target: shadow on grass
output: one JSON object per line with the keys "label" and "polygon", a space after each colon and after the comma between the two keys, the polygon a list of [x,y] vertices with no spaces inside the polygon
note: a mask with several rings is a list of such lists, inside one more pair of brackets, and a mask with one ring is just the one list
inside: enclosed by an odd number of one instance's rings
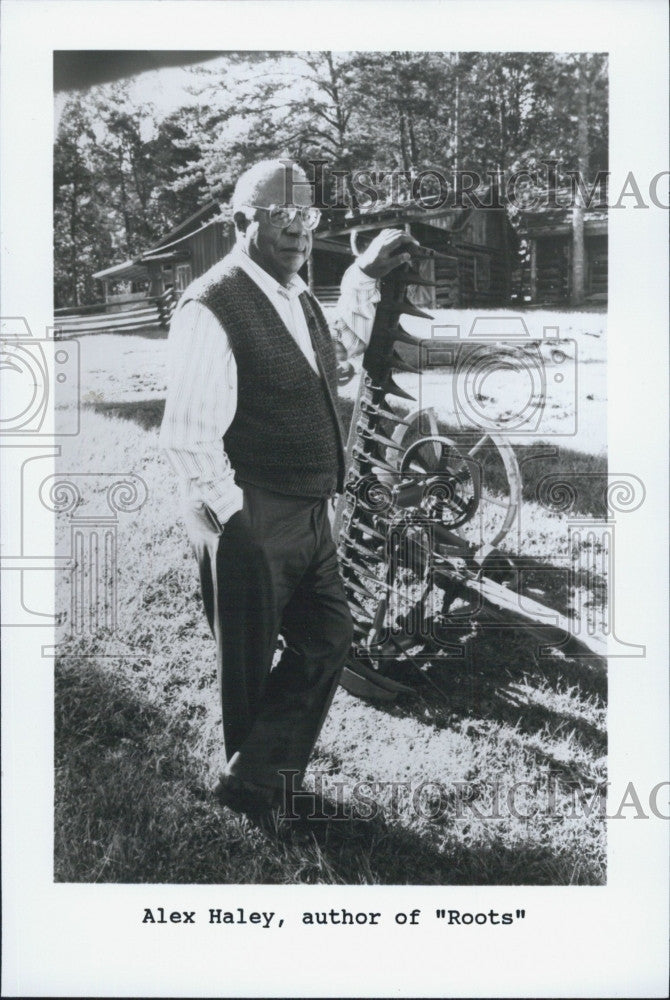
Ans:
{"label": "shadow on grass", "polygon": [[302,882],[324,882],[320,875],[325,869],[330,875],[329,882],[351,884],[410,885],[532,885],[599,884],[605,879],[599,865],[584,854],[580,857],[570,850],[557,851],[555,847],[526,843],[509,846],[493,838],[488,845],[469,846],[466,839],[458,842],[453,830],[460,822],[467,829],[470,818],[466,807],[456,819],[446,820],[451,826],[448,845],[442,851],[429,846],[424,838],[406,828],[390,825],[382,818],[320,821],[323,827],[315,836],[314,846],[305,852],[301,872]]}
{"label": "shadow on grass", "polygon": [[118,337],[120,342],[126,337],[131,338],[140,338],[148,340],[167,340],[169,329],[158,326],[155,324],[151,324],[136,328],[130,331],[124,331],[117,328],[103,328],[96,332],[90,332],[79,335],[76,339],[81,341],[101,335]]}
{"label": "shadow on grass", "polygon": [[[537,443],[530,445],[515,445],[514,449],[522,471],[522,498],[528,501],[537,501],[539,484],[547,477],[559,480],[563,474],[567,475],[576,493],[572,509],[566,513],[602,518],[607,515],[605,496],[607,483],[607,462],[605,456],[590,456],[558,445]],[[137,401],[84,403],[84,409],[90,408],[95,412],[134,422],[143,429],[150,430],[160,426],[165,406],[164,398]],[[487,485],[493,489],[497,487],[504,493],[506,489],[506,479],[500,462],[487,462]],[[340,396],[338,403],[340,417],[346,436],[353,412],[353,401]],[[457,437],[463,433],[458,429],[439,422],[439,433]],[[381,432],[389,436],[393,429],[389,423],[382,423]],[[419,434],[411,434],[405,439],[408,446]]]}
{"label": "shadow on grass", "polygon": [[56,728],[55,881],[68,882],[233,884],[238,883],[293,884],[558,884],[599,882],[598,874],[585,859],[582,865],[570,854],[564,858],[550,848],[533,844],[476,846],[455,842],[440,851],[418,832],[390,825],[383,819],[318,820],[310,843],[298,847],[267,838],[247,821],[212,802],[192,752],[199,733],[187,722],[176,719],[144,700],[119,676],[83,660],[62,658],[56,666]]}
{"label": "shadow on grass", "polygon": [[[578,658],[556,655],[538,656],[538,642],[521,628],[479,630],[459,630],[463,657],[449,656],[390,662],[385,667],[385,675],[412,688],[413,694],[401,695],[391,704],[375,703],[379,709],[393,715],[412,717],[440,729],[450,728],[461,719],[477,718],[513,726],[528,734],[549,734],[554,740],[569,735],[588,753],[599,757],[607,753],[607,735],[604,729],[585,718],[581,711],[587,701],[591,707],[604,707],[607,696],[606,664],[596,657]],[[588,786],[591,782],[589,775],[580,775],[575,764],[564,767],[539,748],[535,751],[538,763],[547,765],[553,773],[564,773],[571,780],[580,776]],[[580,703],[572,712],[561,695],[572,688],[578,693]],[[457,632],[454,628],[450,635],[451,642],[456,646]]]}
{"label": "shadow on grass", "polygon": [[176,719],[139,697],[126,680],[89,662],[63,657],[56,666],[55,739],[55,816],[54,873],[57,882],[107,882],[136,883],[282,881],[280,862],[269,855],[260,860],[257,845],[236,817],[224,815],[209,802],[206,787],[191,754],[198,735],[189,722]]}
{"label": "shadow on grass", "polygon": [[165,408],[165,399],[151,399],[146,400],[119,402],[98,402],[90,404],[83,404],[85,409],[91,409],[97,413],[125,420],[133,421],[145,430],[151,430],[160,426]]}

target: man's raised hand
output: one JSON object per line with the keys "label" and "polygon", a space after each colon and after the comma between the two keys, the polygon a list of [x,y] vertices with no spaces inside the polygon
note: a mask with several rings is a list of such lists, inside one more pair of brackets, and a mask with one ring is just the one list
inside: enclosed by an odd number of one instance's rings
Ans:
{"label": "man's raised hand", "polygon": [[403,251],[403,247],[419,246],[418,241],[404,231],[393,229],[384,229],[372,241],[367,248],[357,259],[358,265],[365,274],[376,279],[383,277],[396,267],[411,260],[411,252]]}

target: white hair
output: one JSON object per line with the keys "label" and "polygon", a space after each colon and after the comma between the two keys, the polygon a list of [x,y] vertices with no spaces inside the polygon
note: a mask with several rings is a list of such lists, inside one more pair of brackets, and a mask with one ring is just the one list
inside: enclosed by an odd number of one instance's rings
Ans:
{"label": "white hair", "polygon": [[292,177],[295,182],[307,182],[306,174],[299,165],[288,159],[266,159],[258,162],[242,173],[236,183],[232,198],[232,208],[233,214],[244,210],[244,206],[256,204],[259,192],[269,180],[282,171],[286,178],[286,188],[287,200],[292,200],[287,196],[290,194],[291,180],[289,176],[292,171]]}

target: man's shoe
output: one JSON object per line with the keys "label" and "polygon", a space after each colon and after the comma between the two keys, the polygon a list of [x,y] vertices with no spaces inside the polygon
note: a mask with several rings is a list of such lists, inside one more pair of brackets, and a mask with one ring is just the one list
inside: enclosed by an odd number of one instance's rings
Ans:
{"label": "man's shoe", "polygon": [[258,828],[270,837],[297,845],[310,843],[312,836],[311,832],[303,819],[287,819],[284,807],[284,796],[281,790],[267,786],[262,786],[247,782],[232,775],[222,774],[213,790],[213,794],[221,804],[244,815]]}
{"label": "man's shoe", "polygon": [[247,814],[260,813],[271,810],[278,804],[278,797],[280,793],[276,789],[251,783],[232,775],[221,774],[212,792],[220,803],[235,811],[242,812]]}

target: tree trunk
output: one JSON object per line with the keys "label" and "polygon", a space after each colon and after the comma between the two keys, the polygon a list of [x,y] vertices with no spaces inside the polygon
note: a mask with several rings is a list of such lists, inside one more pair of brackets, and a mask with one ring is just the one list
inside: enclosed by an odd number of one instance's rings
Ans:
{"label": "tree trunk", "polygon": [[530,299],[531,303],[535,303],[537,298],[537,243],[536,239],[532,239],[530,245]]}
{"label": "tree trunk", "polygon": [[[585,252],[584,229],[584,199],[582,191],[582,184],[578,184],[572,209],[571,300],[571,305],[581,305],[585,297]],[[586,61],[584,56],[580,56],[577,69],[577,166],[580,177],[585,183],[588,174],[589,164],[588,119],[588,86]]]}
{"label": "tree trunk", "polygon": [[413,118],[410,111],[408,118],[408,124],[411,160],[414,167],[419,161],[418,146],[415,133]]}
{"label": "tree trunk", "polygon": [[329,76],[329,87],[326,91],[330,96],[334,107],[336,123],[338,158],[341,167],[346,170],[345,183],[350,200],[351,209],[355,213],[359,210],[359,204],[352,177],[350,153],[345,154],[347,135],[347,128],[348,118],[343,104],[339,85],[338,72],[333,60],[331,51],[325,53]]}
{"label": "tree trunk", "polygon": [[395,83],[395,103],[398,115],[398,134],[403,170],[407,176],[412,166],[408,130],[406,110],[406,96],[403,89],[402,74],[402,67],[397,53],[393,53],[391,58]]}
{"label": "tree trunk", "polygon": [[151,239],[152,234],[147,217],[147,211],[148,197],[141,179],[136,159],[131,153],[131,166],[134,185],[138,199],[140,210],[139,214],[144,235],[147,239]]}
{"label": "tree trunk", "polygon": [[403,165],[403,169],[407,175],[411,167],[411,157],[409,149],[407,123],[405,112],[399,101],[399,131],[400,145]]}
{"label": "tree trunk", "polygon": [[501,82],[501,87],[498,102],[499,147],[498,154],[498,171],[499,179],[501,174],[504,176],[506,168],[507,158],[506,119],[506,104]]}
{"label": "tree trunk", "polygon": [[132,223],[128,206],[128,201],[125,180],[122,148],[118,147],[118,161],[120,181],[120,188],[122,215],[124,220],[124,225],[126,237],[126,245],[128,256],[133,256],[133,230]]}
{"label": "tree trunk", "polygon": [[455,177],[455,182],[454,186],[457,191],[460,189],[459,175],[460,167],[459,131],[460,127],[460,54],[457,54],[456,59],[455,93],[454,98],[454,120],[453,135],[452,139],[453,143],[453,166]]}
{"label": "tree trunk", "polygon": [[73,294],[72,295],[72,305],[79,306],[78,281],[77,246],[76,247],[77,234],[77,214],[78,200],[76,177],[73,181],[70,220],[70,237],[71,241],[70,262],[70,268]]}
{"label": "tree trunk", "polygon": [[585,269],[584,236],[584,212],[581,195],[578,191],[575,199],[575,203],[572,208],[572,242],[571,265],[571,292],[570,299],[572,305],[579,305],[583,303],[585,292],[584,273]]}

